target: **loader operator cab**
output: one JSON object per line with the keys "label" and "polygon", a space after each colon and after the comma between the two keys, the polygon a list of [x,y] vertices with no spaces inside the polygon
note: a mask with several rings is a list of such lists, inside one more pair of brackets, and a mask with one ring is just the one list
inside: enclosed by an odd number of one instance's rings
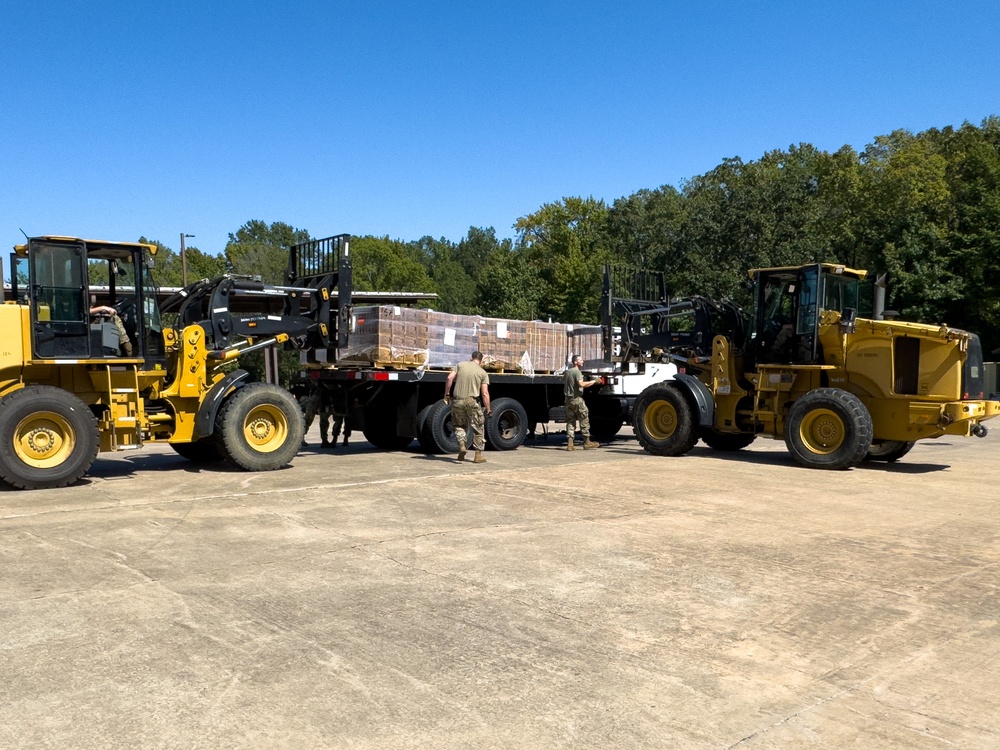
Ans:
{"label": "loader operator cab", "polygon": [[[147,368],[165,363],[164,341],[153,281],[144,254],[156,252],[151,246],[137,243],[113,243],[61,237],[31,238],[27,245],[16,246],[12,262],[12,284],[15,300],[30,307],[32,353],[36,359],[102,359],[109,358],[142,359]],[[113,312],[91,313],[95,307],[108,308]],[[97,289],[104,304],[95,306]]]}
{"label": "loader operator cab", "polygon": [[754,321],[752,327],[750,351],[756,364],[792,364],[805,365],[822,363],[822,352],[819,343],[819,327],[826,311],[836,312],[838,320],[871,315],[872,287],[863,282],[866,273],[833,264],[817,264],[801,267],[751,270],[750,275],[754,285]]}

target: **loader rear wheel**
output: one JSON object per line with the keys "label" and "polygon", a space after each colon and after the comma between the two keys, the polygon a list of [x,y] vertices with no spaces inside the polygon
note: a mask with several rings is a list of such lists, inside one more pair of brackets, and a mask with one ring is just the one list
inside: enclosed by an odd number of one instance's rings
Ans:
{"label": "loader rear wheel", "polygon": [[174,443],[170,444],[171,448],[180,456],[194,463],[206,463],[220,461],[224,459],[217,443],[214,440],[208,439],[187,443]]}
{"label": "loader rear wheel", "polygon": [[898,441],[886,440],[884,441],[873,441],[864,460],[873,461],[895,462],[908,453],[916,443],[912,441]]}
{"label": "loader rear wheel", "polygon": [[75,394],[50,386],[28,386],[3,398],[0,402],[0,478],[18,489],[33,489],[63,487],[78,481],[88,471],[96,457],[99,447],[98,421],[90,410]]}
{"label": "loader rear wheel", "polygon": [[667,384],[654,384],[644,389],[635,401],[633,426],[637,439],[644,450],[655,455],[670,456],[682,455],[690,451],[698,440],[698,434],[693,423],[693,413],[690,405],[685,397],[678,389]]}
{"label": "loader rear wheel", "polygon": [[786,425],[785,437],[786,445],[798,463],[809,468],[831,469],[835,470],[853,467],[862,461],[870,449],[873,430],[871,417],[864,405],[855,395],[839,389],[821,388],[807,393],[795,401],[791,408]]}
{"label": "loader rear wheel", "polygon": [[302,444],[304,427],[301,409],[291,394],[280,387],[266,383],[250,383],[228,396],[218,413],[215,426],[217,444],[222,457],[239,468],[250,471],[268,471],[280,468],[290,463]]}
{"label": "loader rear wheel", "polygon": [[723,433],[710,428],[703,428],[700,433],[701,440],[708,446],[714,450],[722,452],[732,452],[740,450],[747,447],[754,442],[756,435],[749,433]]}

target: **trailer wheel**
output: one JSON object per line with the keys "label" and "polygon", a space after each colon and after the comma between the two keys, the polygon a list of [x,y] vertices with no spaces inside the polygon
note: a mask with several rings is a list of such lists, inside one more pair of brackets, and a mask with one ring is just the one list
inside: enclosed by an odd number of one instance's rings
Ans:
{"label": "trailer wheel", "polygon": [[722,452],[732,452],[740,450],[748,446],[755,441],[756,435],[749,433],[723,433],[710,428],[703,428],[700,432],[700,438],[706,445],[714,450]]}
{"label": "trailer wheel", "polygon": [[370,421],[366,418],[363,433],[367,441],[375,447],[384,450],[396,451],[405,449],[413,440],[412,436],[402,436],[398,435],[394,424],[388,424],[374,420]]}
{"label": "trailer wheel", "polygon": [[288,465],[301,447],[304,429],[303,418],[299,405],[288,391],[267,383],[251,383],[230,394],[222,405],[216,418],[215,432],[221,456],[238,467],[250,471],[269,471]]}
{"label": "trailer wheel", "polygon": [[888,440],[884,441],[873,441],[864,460],[875,461],[895,462],[907,454],[915,445],[915,441],[897,441]]}
{"label": "trailer wheel", "polygon": [[528,433],[528,419],[526,411],[521,403],[514,399],[503,397],[491,402],[492,414],[485,419],[485,439],[488,447],[494,450],[514,450],[523,443]]}
{"label": "trailer wheel", "polygon": [[204,439],[195,442],[183,443],[171,443],[170,446],[178,455],[185,459],[194,463],[206,463],[219,461],[223,460],[223,455],[216,441],[212,439]]}
{"label": "trailer wheel", "polygon": [[417,438],[421,448],[426,453],[437,453],[437,447],[429,430],[428,426],[429,416],[440,402],[434,402],[424,407],[418,412],[417,419]]}
{"label": "trailer wheel", "polygon": [[654,384],[644,389],[635,402],[633,427],[639,443],[646,451],[656,455],[669,456],[683,455],[691,450],[698,440],[698,434],[694,426],[691,406],[679,389],[667,384]]}
{"label": "trailer wheel", "polygon": [[375,447],[384,450],[395,451],[402,450],[409,446],[413,439],[411,436],[402,436],[397,434],[395,405],[375,405],[366,407],[363,433],[367,441]]}
{"label": "trailer wheel", "polygon": [[9,394],[0,401],[0,477],[11,486],[22,489],[37,489],[63,487],[74,483],[86,474],[96,457],[99,447],[99,435],[96,417],[76,395],[56,387],[32,385]]}
{"label": "trailer wheel", "polygon": [[853,467],[863,460],[871,446],[873,430],[871,416],[858,397],[844,390],[833,388],[821,388],[807,393],[795,401],[790,410],[785,431],[785,443],[798,463],[806,467],[837,470]]}
{"label": "trailer wheel", "polygon": [[[458,453],[458,443],[452,421],[450,405],[441,401],[428,415],[425,427],[429,433],[437,452],[443,454]],[[467,448],[472,446],[472,430],[467,430],[466,435]]]}
{"label": "trailer wheel", "polygon": [[607,442],[612,440],[619,432],[625,421],[620,417],[611,418],[591,415],[590,419],[591,435],[592,439],[601,442]]}

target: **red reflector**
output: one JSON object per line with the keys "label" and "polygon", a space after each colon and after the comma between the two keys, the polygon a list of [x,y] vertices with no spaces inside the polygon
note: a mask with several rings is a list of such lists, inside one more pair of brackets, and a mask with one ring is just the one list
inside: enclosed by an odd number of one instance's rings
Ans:
{"label": "red reflector", "polygon": [[389,380],[389,373],[385,372],[375,372],[371,379],[378,380]]}

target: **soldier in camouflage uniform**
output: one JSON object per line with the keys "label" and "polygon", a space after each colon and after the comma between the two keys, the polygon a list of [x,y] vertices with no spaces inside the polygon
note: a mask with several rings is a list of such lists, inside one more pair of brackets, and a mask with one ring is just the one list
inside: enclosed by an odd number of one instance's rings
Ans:
{"label": "soldier in camouflage uniform", "polygon": [[[489,376],[482,367],[483,354],[477,350],[471,355],[471,360],[459,363],[447,377],[444,401],[451,404],[452,412],[452,419],[459,448],[458,461],[465,460],[467,441],[466,430],[471,427],[473,434],[473,446],[475,450],[474,463],[483,463],[487,460],[481,455],[485,447],[484,430],[484,408],[486,415],[491,414],[490,397],[488,388]],[[452,395],[452,384],[455,390]]]}
{"label": "soldier in camouflage uniform", "polygon": [[[331,415],[331,407],[322,389],[316,388],[303,399],[304,422],[303,437],[303,446],[307,445],[305,438],[318,413],[320,420],[320,427],[321,443],[323,448],[333,447],[328,437],[330,429]],[[335,444],[339,429],[334,435],[333,444]]]}
{"label": "soldier in camouflage uniform", "polygon": [[119,338],[119,346],[123,355],[130,357],[133,355],[133,347],[121,318],[113,307],[107,306],[91,306],[90,311],[91,315],[107,318],[115,327]]}
{"label": "soldier in camouflage uniform", "polygon": [[571,366],[564,375],[564,391],[566,414],[566,428],[568,439],[567,450],[571,451],[575,450],[574,438],[575,424],[579,420],[580,430],[584,440],[583,449],[591,449],[599,447],[599,443],[590,440],[589,410],[582,396],[584,388],[595,384],[598,380],[584,381],[581,369],[584,359],[579,355],[574,355],[571,362]]}

